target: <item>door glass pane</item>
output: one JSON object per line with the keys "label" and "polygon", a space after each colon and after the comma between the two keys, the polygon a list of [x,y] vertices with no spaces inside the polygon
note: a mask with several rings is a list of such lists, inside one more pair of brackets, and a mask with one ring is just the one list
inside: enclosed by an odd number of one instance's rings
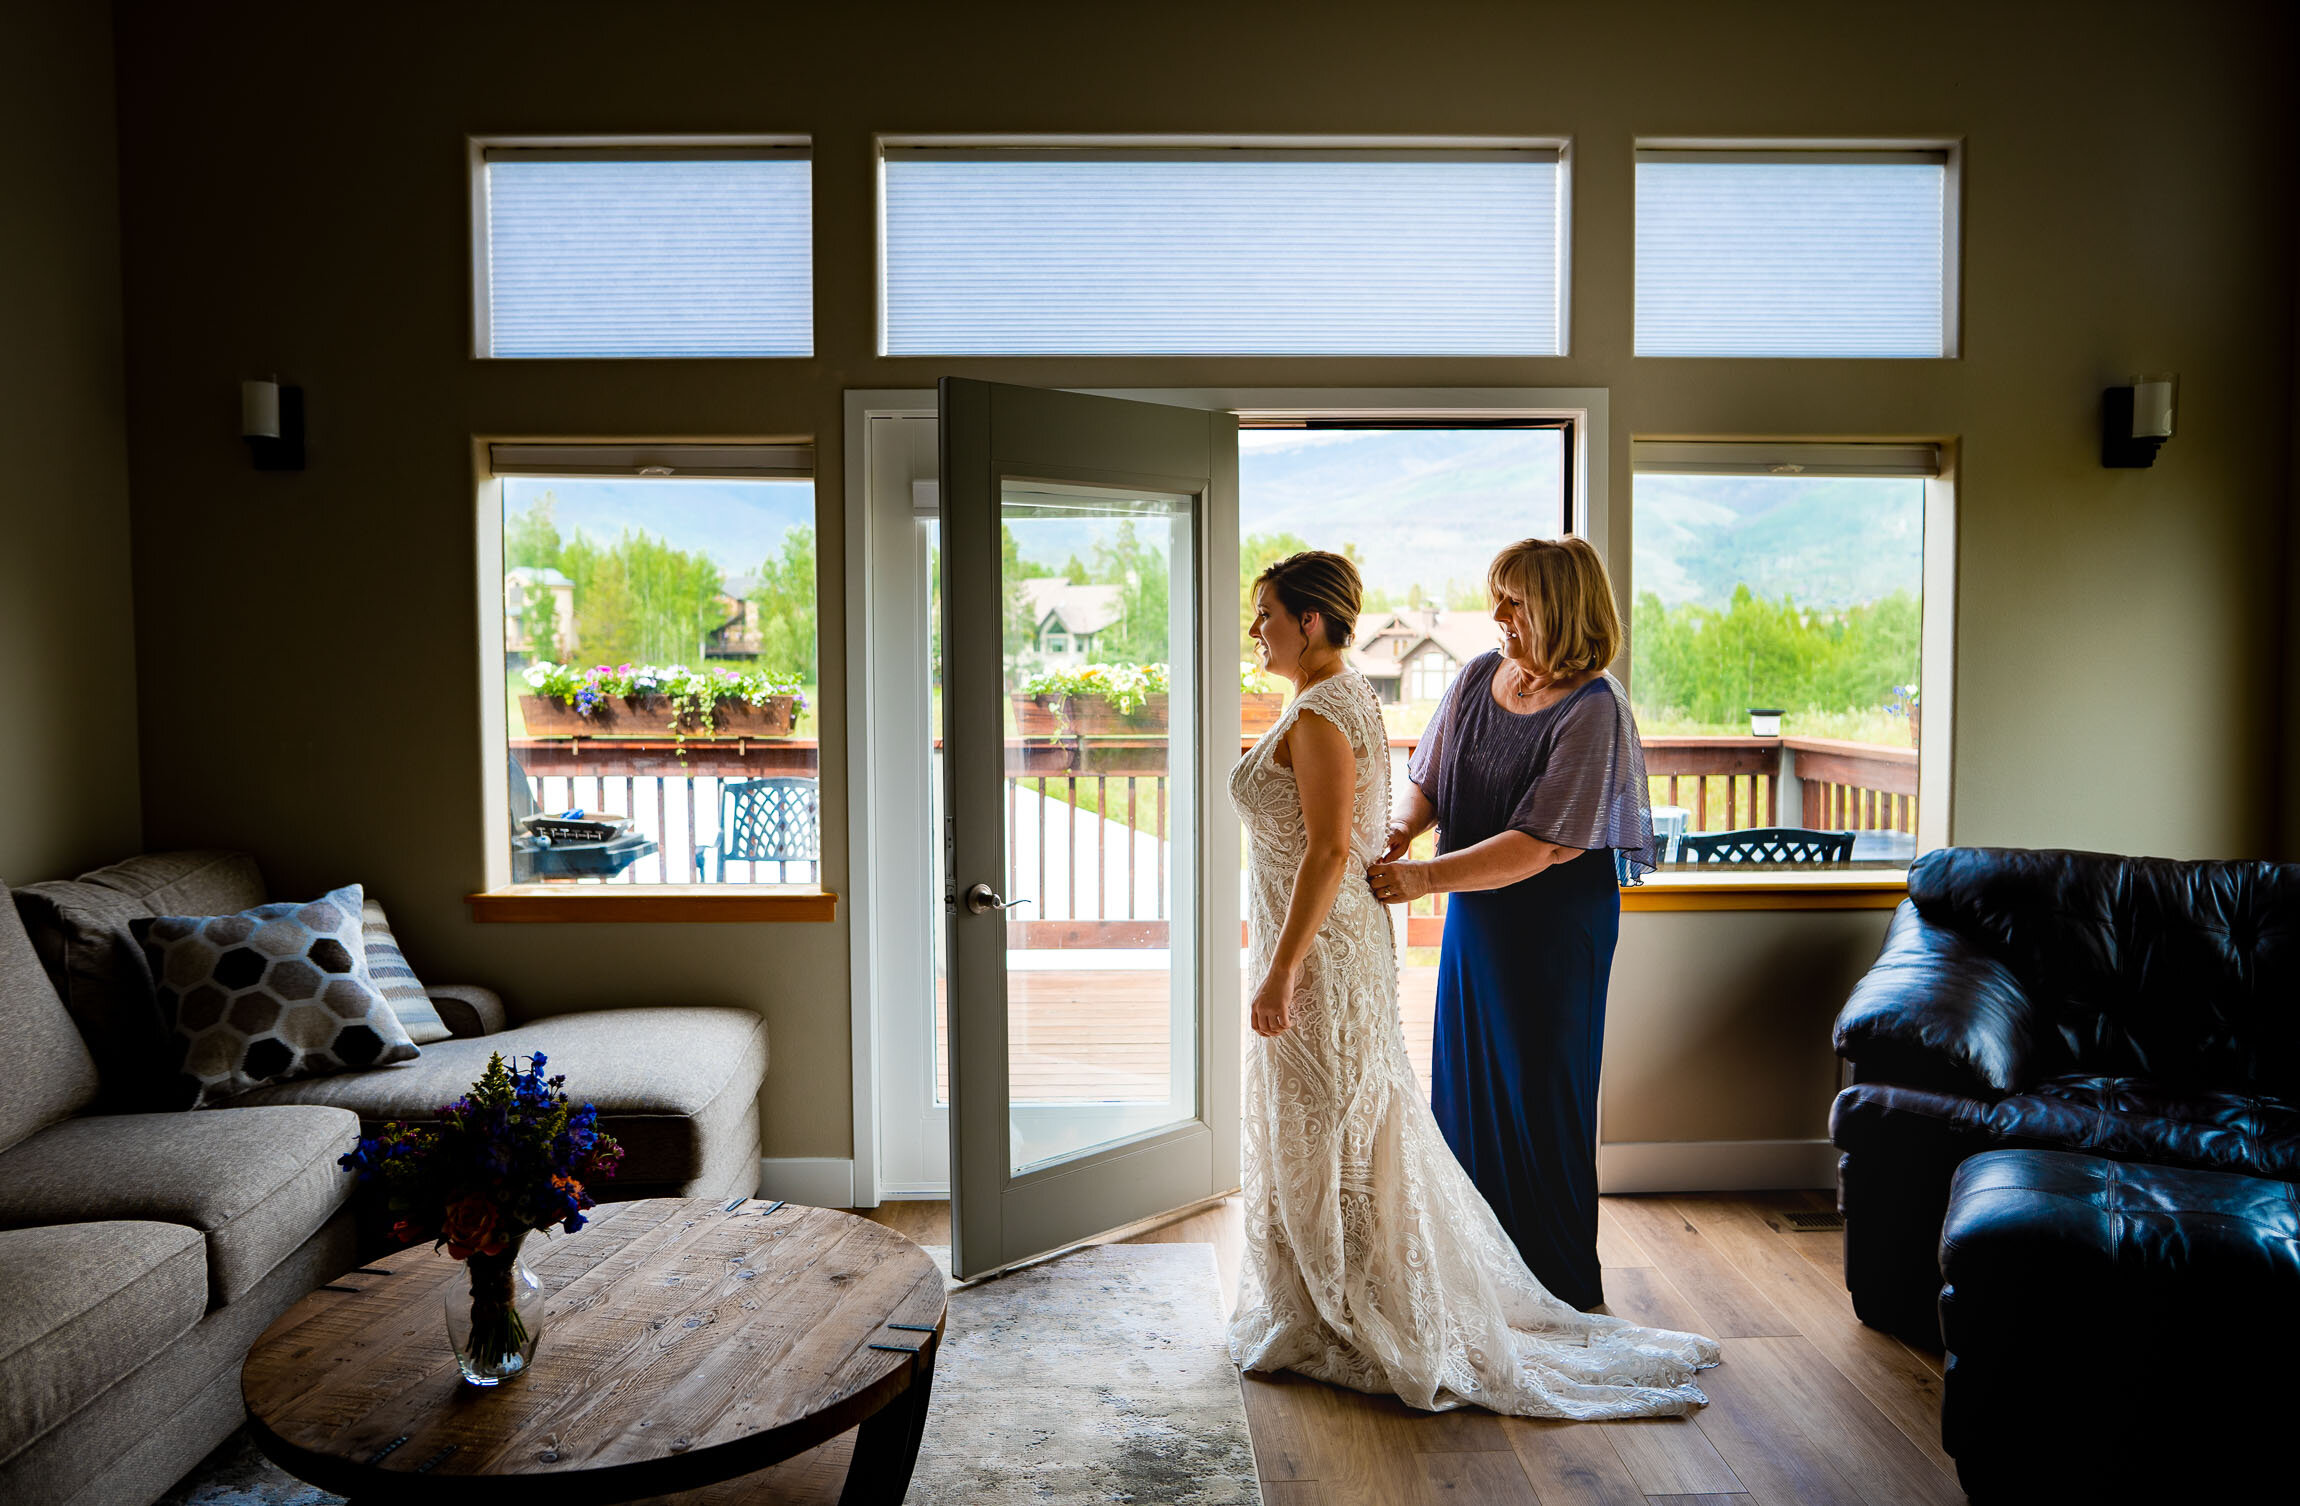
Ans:
{"label": "door glass pane", "polygon": [[927,666],[928,794],[930,863],[922,877],[930,889],[929,902],[933,991],[933,1105],[945,1110],[950,1100],[948,935],[942,907],[946,876],[943,746],[944,733],[940,523],[932,517],[916,521],[917,545],[922,554],[927,593],[923,649]]}
{"label": "door glass pane", "polygon": [[1010,479],[1003,484],[1001,580],[1008,737],[1004,798],[1008,915],[1008,1024],[1012,1170],[1018,1174],[1197,1114],[1194,867],[1199,795],[1196,791],[1194,500]]}

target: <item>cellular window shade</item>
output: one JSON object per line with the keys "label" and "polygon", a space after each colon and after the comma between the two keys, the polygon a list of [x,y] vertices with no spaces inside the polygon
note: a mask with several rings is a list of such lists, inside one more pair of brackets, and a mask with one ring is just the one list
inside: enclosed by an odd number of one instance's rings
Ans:
{"label": "cellular window shade", "polygon": [[1686,160],[1692,153],[1641,153],[1636,168],[1636,354],[1642,356],[1810,357],[1938,357],[1946,354],[1946,163],[1942,160]]}
{"label": "cellular window shade", "polygon": [[557,160],[541,157],[487,163],[488,350],[496,357],[725,357],[804,356],[812,354],[811,181],[809,161],[790,158],[731,160]]}
{"label": "cellular window shade", "polygon": [[1354,158],[1334,153],[1164,159],[890,153],[885,165],[885,351],[895,355],[1152,354],[1560,354],[1559,167],[1554,151]]}

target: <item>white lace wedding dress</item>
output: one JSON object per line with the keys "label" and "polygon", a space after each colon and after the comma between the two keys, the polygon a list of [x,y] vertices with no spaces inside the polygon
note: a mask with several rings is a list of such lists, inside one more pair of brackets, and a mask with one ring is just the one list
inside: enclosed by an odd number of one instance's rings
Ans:
{"label": "white lace wedding dress", "polygon": [[1361,676],[1345,671],[1306,689],[1232,771],[1231,794],[1249,835],[1249,989],[1261,979],[1282,924],[1307,837],[1293,772],[1276,763],[1275,747],[1302,711],[1314,711],[1344,731],[1358,759],[1350,865],[1328,918],[1312,943],[1286,1033],[1252,1039],[1244,1080],[1244,1191],[1247,1255],[1228,1345],[1244,1370],[1291,1370],[1362,1391],[1391,1394],[1429,1411],[1471,1404],[1514,1415],[1580,1419],[1681,1415],[1706,1401],[1692,1375],[1719,1356],[1714,1340],[1577,1311],[1540,1286],[1442,1137],[1403,1049],[1390,921],[1362,877],[1381,850],[1390,807],[1387,738],[1373,690]]}

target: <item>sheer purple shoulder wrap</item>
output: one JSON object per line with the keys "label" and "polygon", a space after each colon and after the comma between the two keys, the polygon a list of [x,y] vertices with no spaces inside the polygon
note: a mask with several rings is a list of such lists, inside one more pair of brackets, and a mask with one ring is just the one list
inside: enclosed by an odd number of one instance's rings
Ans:
{"label": "sheer purple shoulder wrap", "polygon": [[1626,691],[1607,674],[1549,708],[1522,716],[1495,705],[1490,687],[1502,657],[1490,652],[1469,663],[1455,679],[1417,746],[1407,772],[1436,808],[1442,852],[1459,850],[1511,829],[1569,848],[1618,850],[1631,876],[1653,870],[1657,861],[1641,745]]}

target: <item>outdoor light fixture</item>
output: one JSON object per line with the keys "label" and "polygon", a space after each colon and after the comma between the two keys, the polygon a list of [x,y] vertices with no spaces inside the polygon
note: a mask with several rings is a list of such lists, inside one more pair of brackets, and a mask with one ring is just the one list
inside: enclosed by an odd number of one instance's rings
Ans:
{"label": "outdoor light fixture", "polygon": [[241,435],[248,445],[254,469],[264,471],[301,471],[305,466],[303,393],[299,386],[282,386],[274,376],[258,380],[245,380],[241,384]]}
{"label": "outdoor light fixture", "polygon": [[2146,468],[2152,466],[2159,446],[2173,434],[2174,382],[2173,376],[2137,376],[2131,385],[2105,389],[2102,396],[2102,465],[2113,468]]}

